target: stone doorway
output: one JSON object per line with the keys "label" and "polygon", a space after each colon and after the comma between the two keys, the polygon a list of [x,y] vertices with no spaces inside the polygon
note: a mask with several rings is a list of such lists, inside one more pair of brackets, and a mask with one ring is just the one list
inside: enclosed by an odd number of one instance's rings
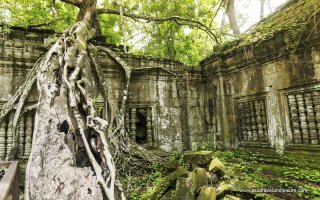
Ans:
{"label": "stone doorway", "polygon": [[137,143],[149,146],[154,146],[154,130],[152,116],[152,107],[145,106],[137,107],[139,106],[135,107],[130,107],[126,113],[126,118],[125,116],[126,123],[125,121],[126,125],[130,131],[131,138],[135,140]]}
{"label": "stone doorway", "polygon": [[135,122],[136,128],[135,139],[139,144],[143,144],[147,143],[147,121],[146,110],[144,109],[137,109]]}

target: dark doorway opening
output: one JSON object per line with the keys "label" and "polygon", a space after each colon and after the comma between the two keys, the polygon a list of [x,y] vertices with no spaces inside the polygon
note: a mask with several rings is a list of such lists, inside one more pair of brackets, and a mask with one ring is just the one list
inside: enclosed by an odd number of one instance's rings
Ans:
{"label": "dark doorway opening", "polygon": [[147,123],[146,110],[144,109],[137,109],[136,115],[136,119],[135,123],[136,127],[136,133],[135,138],[137,143],[143,144],[147,143]]}

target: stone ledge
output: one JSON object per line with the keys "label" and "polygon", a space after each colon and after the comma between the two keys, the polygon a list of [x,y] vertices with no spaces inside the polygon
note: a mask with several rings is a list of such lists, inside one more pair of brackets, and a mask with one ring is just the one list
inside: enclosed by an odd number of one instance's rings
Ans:
{"label": "stone ledge", "polygon": [[304,144],[289,144],[286,148],[286,150],[298,150],[311,151],[320,152],[320,145]]}
{"label": "stone ledge", "polygon": [[241,142],[239,145],[239,147],[247,147],[245,148],[252,147],[257,147],[268,148],[272,148],[271,144],[270,143],[260,142]]}

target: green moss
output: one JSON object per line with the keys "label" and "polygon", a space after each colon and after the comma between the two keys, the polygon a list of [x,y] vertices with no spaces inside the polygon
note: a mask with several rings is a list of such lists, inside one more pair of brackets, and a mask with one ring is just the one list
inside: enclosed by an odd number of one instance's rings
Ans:
{"label": "green moss", "polygon": [[212,151],[195,151],[197,152],[192,152],[192,154],[199,155],[206,155],[211,154],[214,152]]}
{"label": "green moss", "polygon": [[190,180],[192,184],[192,191],[194,192],[198,191],[199,188],[208,184],[208,179],[206,169],[202,168],[197,168],[193,170],[190,175]]}
{"label": "green moss", "polygon": [[[283,156],[276,154],[274,149],[268,148],[249,148],[245,150],[229,151],[215,151],[213,156],[219,158],[225,166],[227,170],[227,174],[223,177],[219,184],[224,183],[228,183],[233,191],[239,190],[240,188],[245,189],[259,188],[268,189],[295,189],[299,192],[285,193],[254,193],[249,195],[256,197],[253,199],[320,199],[320,176],[319,172],[320,166],[320,152],[309,152],[300,150],[289,151],[285,151]],[[131,190],[130,199],[159,199],[169,190],[174,186],[174,178],[177,177],[176,173],[170,174],[164,177],[156,166],[152,173],[142,177],[136,177],[135,181],[137,186],[135,190]],[[176,157],[180,160],[183,155],[181,153]],[[188,173],[182,169],[182,173]],[[210,180],[209,183],[213,184]],[[190,154],[193,152],[187,152]],[[232,186],[237,186],[237,188]]]}
{"label": "green moss", "polygon": [[[223,160],[228,170],[228,179],[224,177],[226,181],[231,181],[231,183],[240,179],[239,183],[244,182],[248,182],[257,186],[254,188],[273,189],[293,189],[298,192],[280,193],[253,193],[256,195],[255,199],[320,199],[320,189],[319,184],[320,178],[319,174],[320,152],[293,151],[285,151],[282,156],[276,154],[274,149],[254,148],[238,151],[218,151],[214,154]],[[241,186],[250,188],[254,187],[239,184]]]}
{"label": "green moss", "polygon": [[216,198],[216,191],[214,187],[202,187],[199,195],[197,200],[215,200]]}
{"label": "green moss", "polygon": [[173,172],[168,175],[169,176],[158,178],[160,179],[155,180],[154,186],[151,188],[146,191],[148,192],[143,193],[140,198],[143,200],[147,200],[160,199],[160,197],[162,197],[173,182],[174,181],[179,177],[184,175],[188,172],[187,171],[185,168],[181,167],[180,168]]}

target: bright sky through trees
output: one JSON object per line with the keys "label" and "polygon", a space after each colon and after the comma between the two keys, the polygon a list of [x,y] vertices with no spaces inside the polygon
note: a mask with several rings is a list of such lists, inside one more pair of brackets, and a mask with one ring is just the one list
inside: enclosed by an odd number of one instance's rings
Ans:
{"label": "bright sky through trees", "polygon": [[[242,32],[246,31],[249,27],[256,23],[260,20],[260,0],[244,0],[236,2],[236,11],[238,15],[243,16],[245,17],[245,21],[243,21],[240,25],[241,32]],[[286,0],[270,0],[265,2],[265,17],[269,15],[273,12],[274,12],[276,8],[286,2],[288,1]]]}

